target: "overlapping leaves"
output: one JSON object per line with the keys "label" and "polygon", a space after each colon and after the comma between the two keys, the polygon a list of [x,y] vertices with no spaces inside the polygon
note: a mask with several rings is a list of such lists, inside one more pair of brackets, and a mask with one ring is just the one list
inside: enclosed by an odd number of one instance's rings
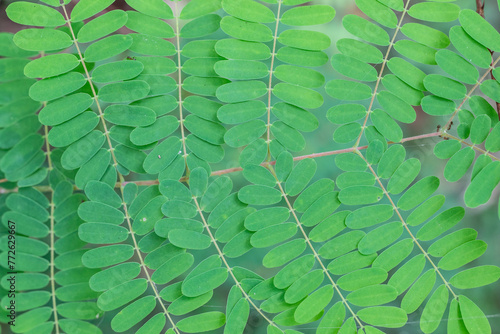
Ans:
{"label": "overlapping leaves", "polygon": [[[440,182],[435,176],[420,177],[421,161],[406,157],[405,147],[389,143],[403,140],[404,125],[416,121],[418,105],[431,116],[459,116],[458,138],[447,133],[452,119],[440,130],[443,138],[455,138],[436,144],[435,155],[448,161],[444,170],[445,180],[455,182],[465,175],[480,149],[465,196],[466,206],[475,207],[487,202],[500,179],[497,151],[500,133],[495,110],[485,98],[473,94],[477,83],[486,97],[498,101],[497,82],[480,76],[492,61],[490,51],[499,51],[499,33],[476,13],[451,3],[359,0],[355,4],[369,19],[347,14],[342,20],[344,28],[358,39],[340,38],[330,64],[343,77],[328,81],[324,90],[338,102],[325,116],[338,127],[332,136],[336,144],[356,142],[353,152],[336,155],[335,166],[341,171],[332,178],[316,178],[317,161],[310,159],[294,159],[290,152],[302,152],[306,143],[303,133],[314,131],[320,124],[313,112],[323,105],[324,75],[314,68],[326,65],[331,38],[314,26],[331,22],[336,12],[330,5],[307,5],[301,0],[194,0],[184,3],[126,0],[132,10],[107,10],[113,1],[80,0],[71,11],[63,3],[47,0],[42,5],[16,1],[6,10],[11,21],[36,27],[0,36],[2,55],[1,90],[7,98],[0,101],[1,170],[7,187],[20,186],[19,192],[2,198],[3,224],[10,218],[24,222],[18,238],[23,275],[34,278],[19,296],[23,311],[20,332],[50,332],[54,326],[68,332],[100,332],[89,320],[111,312],[111,327],[114,332],[163,333],[218,331],[242,334],[252,311],[258,313],[271,333],[300,333],[301,325],[316,322],[317,333],[345,332],[379,333],[386,328],[402,328],[420,307],[420,329],[425,333],[435,333],[448,311],[447,332],[491,333],[489,322],[474,302],[456,291],[492,284],[500,277],[498,266],[468,266],[487,250],[472,228],[455,229],[466,211],[461,207],[444,207],[444,195],[435,194]],[[230,177],[210,177],[213,165],[244,146],[238,157],[245,183],[234,188]],[[142,188],[124,178],[130,174],[147,174],[158,183]],[[268,270],[265,275],[242,260],[247,254],[262,258],[258,261]],[[452,22],[458,18],[460,24],[443,33],[426,22]],[[450,76],[425,73],[414,63],[438,67]],[[51,201],[30,187],[41,183],[51,191]],[[41,285],[53,279],[55,298]],[[361,140],[367,142],[367,152],[360,153]],[[55,261],[47,266],[47,248]],[[51,233],[50,247],[41,239]],[[50,267],[58,273],[40,274]],[[36,133],[44,125],[45,138]],[[223,303],[215,295],[228,294]],[[86,195],[73,192],[73,184]],[[462,109],[467,101],[472,112]]]}

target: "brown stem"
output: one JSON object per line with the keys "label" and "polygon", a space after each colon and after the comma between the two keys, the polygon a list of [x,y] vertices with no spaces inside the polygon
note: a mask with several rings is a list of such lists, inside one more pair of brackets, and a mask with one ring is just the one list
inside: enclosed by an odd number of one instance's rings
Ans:
{"label": "brown stem", "polygon": [[[479,15],[483,18],[485,18],[484,11],[485,2],[483,2],[480,0],[476,0],[476,10]],[[496,101],[495,102],[496,106],[496,110],[500,120],[500,103]],[[490,52],[492,57],[492,61],[490,65],[492,67],[494,66],[494,62],[493,53],[494,53],[492,50],[488,49]],[[491,78],[492,80],[496,80],[494,75],[492,71],[490,72]]]}
{"label": "brown stem", "polygon": [[[369,146],[362,146],[357,148],[349,148],[343,149],[310,154],[296,157],[293,158],[294,161],[298,161],[309,158],[315,158],[340,154],[343,153],[355,152],[357,150],[364,150]],[[402,143],[421,139],[441,136],[442,137],[451,137],[450,135],[436,132],[404,138],[399,142],[395,142],[389,141],[388,144]],[[129,183],[134,183],[139,186],[145,186],[159,184],[159,180],[145,180],[141,181],[131,181],[117,182],[114,187],[119,188]],[[231,168],[225,169],[212,172],[211,176],[215,176],[233,173],[234,172],[238,172],[244,170],[240,167],[235,167]],[[39,186],[35,188],[42,192],[46,192],[50,191],[50,186]],[[17,188],[11,190],[0,188],[0,194],[4,193],[17,192]],[[270,165],[274,165],[276,161],[262,163],[263,166]],[[181,182],[186,182],[189,178],[185,176],[180,179]],[[73,190],[80,190],[76,186]]]}

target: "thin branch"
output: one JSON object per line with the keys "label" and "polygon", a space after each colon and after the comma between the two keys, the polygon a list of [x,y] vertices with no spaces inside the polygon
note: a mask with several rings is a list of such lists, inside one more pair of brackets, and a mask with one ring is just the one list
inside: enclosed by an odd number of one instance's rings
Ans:
{"label": "thin branch", "polygon": [[363,134],[366,127],[369,116],[372,111],[372,109],[377,92],[379,86],[382,78],[385,67],[389,57],[390,52],[394,44],[395,39],[399,31],[408,8],[409,4],[411,0],[408,0],[404,8],[401,16],[393,35],[383,60],[382,65],[379,72],[375,86],[369,105],[359,136],[357,138],[354,148],[358,148],[360,142]]}
{"label": "thin branch", "polygon": [[271,117],[271,106],[272,88],[272,84],[274,65],[276,54],[276,48],[278,35],[278,31],[279,25],[282,0],[278,0],[278,7],[276,17],[276,22],[274,35],[273,40],[273,44],[271,56],[270,70],[269,74],[268,91],[267,119],[267,138],[268,160],[272,159],[271,158],[270,145],[271,140],[270,139]]}
{"label": "thin branch", "polygon": [[[347,148],[338,150],[316,153],[295,157],[293,159],[294,161],[298,161],[309,158],[316,158],[335,155],[343,153],[347,153],[356,151],[356,148]],[[447,137],[459,140],[459,139],[448,134],[442,134],[438,132],[431,133],[420,135],[404,138],[399,142],[388,141],[387,144],[403,143],[416,140],[440,136],[443,137]],[[124,186],[128,183],[134,183],[139,186],[146,186],[159,184],[158,180],[142,180],[137,181],[129,181],[117,182],[114,187],[117,188]],[[240,166],[216,171],[212,172],[211,176],[216,176],[238,172],[243,170]],[[50,186],[37,186],[36,189],[42,192],[50,192]],[[6,189],[0,188],[0,194],[6,193],[17,192],[17,188],[13,189]],[[270,161],[269,163],[265,162],[261,164],[262,166],[271,165],[275,165],[276,161]],[[185,182],[190,178],[185,176],[180,179],[181,182]],[[357,147],[357,150],[365,150],[368,146]],[[477,150],[482,150],[476,146],[472,147]],[[75,186],[74,185],[74,190],[82,190]],[[496,157],[491,155],[495,159],[499,159]]]}
{"label": "thin branch", "polygon": [[453,139],[459,141],[460,143],[472,148],[477,151],[488,156],[492,159],[495,160],[500,161],[500,158],[487,151],[482,149],[482,148],[476,146],[469,143],[468,143],[462,139],[452,135],[448,134],[444,134],[443,137]]}
{"label": "thin branch", "polygon": [[[139,259],[141,267],[144,272],[148,282],[153,290],[156,298],[172,326],[175,333],[180,334],[178,329],[170,314],[161,300],[161,298],[155,284],[154,284],[144,262],[135,234],[133,230],[128,211],[127,205],[124,199],[124,178],[121,173],[117,172],[120,182],[120,187],[123,207],[128,228],[133,242],[134,248]],[[103,112],[98,99],[98,95],[92,82],[91,77],[85,62],[74,31],[65,5],[61,4],[66,20],[67,24],[75,45],[81,63],[98,109],[100,119],[103,126],[104,132],[109,148],[112,158],[115,169],[118,165],[117,159],[115,155],[111,140]]]}
{"label": "thin branch", "polygon": [[427,259],[434,269],[440,277],[455,299],[459,298],[454,292],[448,282],[443,276],[429,255],[420,244],[409,228],[407,224],[403,218],[397,206],[392,199],[385,187],[382,183],[379,177],[371,165],[362,154],[358,150],[357,154],[365,161],[369,168],[371,172],[374,176],[382,190],[384,194],[388,199],[401,222],[413,241],[418,247]]}
{"label": "thin branch", "polygon": [[[476,0],[476,10],[479,15],[483,18],[485,18],[484,12],[485,2],[486,1]],[[497,114],[498,114],[500,120],[500,103],[496,101],[495,100]],[[492,61],[490,66],[493,68],[493,54],[494,52],[490,49],[488,49],[491,54],[492,58]],[[496,80],[494,75],[492,71],[489,73],[491,74],[491,78],[492,80]]]}
{"label": "thin branch", "polygon": [[242,293],[244,297],[254,308],[270,325],[275,327],[283,333],[285,332],[279,328],[273,321],[269,319],[257,305],[252,301],[250,297],[241,285],[234,274],[232,269],[229,265],[223,253],[218,244],[216,239],[212,233],[208,224],[203,214],[203,212],[198,202],[197,198],[193,195],[193,200],[196,206],[198,213],[202,220],[204,226],[209,236],[217,251],[219,256],[223,262],[236,285]]}
{"label": "thin branch", "polygon": [[[57,303],[55,281],[55,228],[54,213],[55,209],[54,198],[54,191],[51,187],[50,192],[50,228],[49,232],[50,236],[50,259],[51,297],[52,307],[54,315],[54,325],[56,334],[60,334],[59,323],[57,308]],[[49,176],[53,168],[51,157],[51,150],[49,142],[48,137],[49,130],[47,125],[44,125],[44,139],[45,143],[47,160],[48,164]],[[44,107],[48,104],[44,101],[43,105]]]}
{"label": "thin branch", "polygon": [[479,86],[491,72],[495,65],[500,61],[500,57],[498,57],[491,65],[490,67],[476,83],[470,90],[463,99],[459,105],[455,110],[450,118],[444,127],[441,128],[440,131],[443,134],[445,134],[447,130],[451,125],[452,120],[453,120],[459,111],[465,103],[472,95],[472,94]]}
{"label": "thin branch", "polygon": [[327,268],[324,264],[319,255],[312,244],[297,215],[287,196],[287,195],[280,182],[274,169],[271,165],[266,165],[268,169],[274,177],[278,186],[282,196],[285,200],[289,210],[292,214],[296,223],[304,238],[309,247],[313,253],[314,257],[321,267],[323,271],[341,299],[342,303],[346,306],[349,311],[358,324],[360,330],[364,327],[360,320],[356,314],[351,308],[340,290],[338,286],[332,278]]}
{"label": "thin branch", "polygon": [[185,164],[186,171],[186,175],[189,175],[189,171],[187,161],[187,157],[186,140],[184,128],[183,106],[182,93],[182,70],[181,61],[180,38],[179,17],[179,13],[177,1],[174,2],[175,12],[175,24],[176,30],[175,30],[177,54],[177,61],[178,83],[178,97],[179,113],[179,117],[181,132],[181,138],[183,150],[183,156]]}

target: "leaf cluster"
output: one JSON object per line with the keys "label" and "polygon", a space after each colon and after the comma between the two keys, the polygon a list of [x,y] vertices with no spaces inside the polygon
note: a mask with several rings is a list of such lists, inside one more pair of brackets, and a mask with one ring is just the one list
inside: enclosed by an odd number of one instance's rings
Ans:
{"label": "leaf cluster", "polygon": [[[459,226],[467,210],[439,193],[440,183],[465,180],[464,205],[471,209],[489,203],[500,181],[500,108],[499,33],[480,13],[449,2],[418,2],[398,0],[355,0],[361,15],[347,14],[339,18],[334,6],[301,0],[193,0],[187,1],[125,0],[127,10],[109,8],[114,0],[80,0],[71,8],[70,0],[41,0],[37,2],[14,1],[5,11],[10,20],[26,27],[15,34],[0,33],[0,227],[0,323],[12,321],[6,308],[11,303],[9,271],[16,271],[16,326],[9,327],[13,333],[187,333],[210,332],[238,334],[250,329],[256,316],[269,333],[390,333],[396,328],[413,329],[410,319],[417,319],[422,333],[492,333],[488,318],[466,290],[494,284],[500,277],[500,268],[477,260],[488,250],[475,229]],[[440,179],[404,141],[434,138],[433,155],[447,161]],[[310,142],[323,128],[324,119],[333,125],[329,152],[307,152]],[[431,124],[442,123],[436,132],[409,138],[410,127],[423,118]],[[9,229],[15,221],[15,268],[9,267]],[[317,172],[326,155],[336,156],[327,176]],[[338,53],[328,52],[334,39]],[[344,38],[331,31],[345,29]],[[248,258],[257,258],[257,268]]]}

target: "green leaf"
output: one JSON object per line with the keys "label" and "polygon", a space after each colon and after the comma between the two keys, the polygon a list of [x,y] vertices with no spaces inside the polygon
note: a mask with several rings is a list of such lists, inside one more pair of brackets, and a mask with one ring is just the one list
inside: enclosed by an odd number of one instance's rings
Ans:
{"label": "green leaf", "polygon": [[260,248],[268,247],[289,239],[290,238],[295,235],[297,231],[297,227],[295,223],[282,223],[269,226],[259,230],[251,236],[250,242],[253,247]]}
{"label": "green leaf", "polygon": [[75,91],[83,86],[87,82],[82,74],[74,72],[70,72],[62,75],[46,79],[41,80],[35,83],[30,89],[30,97],[36,101],[48,101],[56,99],[62,97]]}
{"label": "green leaf", "polygon": [[183,8],[179,17],[181,19],[193,19],[207,14],[216,11],[221,8],[221,4],[219,0],[211,0],[207,1],[199,0],[195,0],[190,2]]}
{"label": "green leaf", "polygon": [[22,25],[26,25],[44,27],[54,27],[63,25],[66,23],[64,17],[57,11],[47,6],[28,2],[20,1],[11,4],[7,7],[6,12],[8,18],[14,22]]}
{"label": "green leaf", "polygon": [[99,268],[106,267],[111,265],[120,263],[129,259],[133,256],[134,250],[132,246],[128,245],[111,245],[92,249],[84,253],[81,260],[84,265],[89,268]]}
{"label": "green leaf", "polygon": [[188,253],[180,253],[169,259],[164,263],[152,274],[151,278],[155,283],[160,284],[165,284],[169,282],[183,273],[191,267],[194,261],[194,257]]}
{"label": "green leaf", "polygon": [[374,253],[379,250],[388,246],[398,239],[404,231],[403,225],[399,222],[393,222],[381,226],[371,231],[362,238],[358,244],[358,248],[359,252],[366,255]]}
{"label": "green leaf", "polygon": [[475,156],[474,150],[469,147],[466,147],[453,155],[450,159],[446,165],[443,173],[445,178],[450,182],[455,182],[462,178],[472,164]]}
{"label": "green leaf", "polygon": [[341,203],[348,205],[361,205],[372,204],[377,202],[383,198],[383,192],[381,188],[373,186],[352,186],[341,190],[339,194],[339,199]]}
{"label": "green leaf", "polygon": [[373,267],[379,267],[387,271],[391,270],[396,266],[402,261],[409,256],[412,251],[414,246],[413,241],[409,238],[399,241],[382,252],[373,263]]}
{"label": "green leaf", "polygon": [[426,75],[423,71],[401,58],[397,57],[392,57],[387,64],[392,73],[393,73],[401,80],[410,86],[418,90],[425,90],[423,83],[423,81]]}
{"label": "green leaf", "polygon": [[436,144],[434,148],[434,153],[438,158],[442,159],[446,159],[451,158],[454,154],[460,150],[462,146],[460,142],[455,140],[445,140],[447,141],[442,141]]}
{"label": "green leaf", "polygon": [[124,219],[123,213],[117,209],[109,205],[103,203],[97,202],[88,201],[81,204],[78,208],[78,215],[86,221],[108,223],[118,225],[122,223]]}
{"label": "green leaf", "polygon": [[344,16],[342,23],[345,29],[350,33],[370,43],[382,46],[386,46],[389,45],[389,35],[382,28],[367,20],[359,16],[350,14]]}
{"label": "green leaf", "polygon": [[359,289],[353,292],[349,293],[346,297],[348,301],[354,305],[359,306],[371,306],[382,305],[392,301],[397,298],[398,294],[396,289],[390,285],[380,284],[375,285],[370,285]]}
{"label": "green leaf", "polygon": [[72,22],[82,21],[102,11],[112,4],[114,0],[107,0],[103,1],[95,0],[82,0],[76,5],[71,12],[71,18]]}
{"label": "green leaf", "polygon": [[337,280],[337,284],[344,290],[349,291],[354,291],[369,286],[381,283],[386,280],[388,275],[386,271],[380,268],[375,267],[371,268],[367,268],[354,271],[345,275],[341,277]]}
{"label": "green leaf", "polygon": [[287,179],[285,186],[286,193],[290,196],[295,196],[301,192],[307,185],[315,174],[317,163],[312,159],[307,159],[300,161],[297,165],[292,171]]}
{"label": "green leaf", "polygon": [[119,312],[111,321],[111,326],[115,331],[120,332],[126,331],[141,321],[145,318],[152,312],[156,305],[156,302],[154,296],[146,296],[142,298],[133,302]]}
{"label": "green leaf", "polygon": [[125,60],[126,61],[120,61],[104,64],[95,68],[92,73],[92,81],[99,83],[106,83],[116,81],[120,81],[134,78],[141,73],[144,68],[141,62]]}
{"label": "green leaf", "polygon": [[37,151],[41,148],[43,144],[43,140],[41,136],[37,134],[33,134],[28,136],[20,141],[9,151],[4,155],[0,161],[0,169],[5,173],[13,172],[21,166],[28,162],[30,159],[34,157]]}
{"label": "green leaf", "polygon": [[494,189],[500,181],[500,177],[498,176],[498,172],[500,169],[500,164],[498,161],[494,161],[482,169],[476,176],[468,187],[466,191],[464,196],[465,202],[468,207],[476,207],[487,202],[491,196]]}
{"label": "green leaf", "polygon": [[135,11],[127,11],[128,19],[126,23],[126,27],[136,32],[143,34],[150,35],[162,38],[171,38],[175,36],[173,29],[169,24],[161,20],[156,18],[152,18],[148,15],[143,14]]}
{"label": "green leaf", "polygon": [[405,295],[401,303],[401,308],[407,312],[408,314],[414,312],[423,302],[431,291],[435,283],[436,277],[436,273],[433,269],[429,269],[414,283],[410,289]]}
{"label": "green leaf", "polygon": [[191,203],[180,200],[172,200],[167,202],[163,205],[161,210],[167,217],[178,218],[191,218],[197,215],[197,210],[195,206]]}
{"label": "green leaf", "polygon": [[234,82],[223,85],[218,88],[216,94],[218,99],[223,102],[230,103],[234,103],[247,101],[255,99],[265,95],[267,91],[267,87],[264,82],[260,81],[243,81],[239,82]]}
{"label": "green leaf", "polygon": [[322,312],[325,307],[329,304],[332,298],[334,293],[333,286],[327,284],[310,295],[304,300],[298,306],[294,313],[294,319],[299,323],[305,323],[313,320],[318,313]]}
{"label": "green leaf", "polygon": [[264,25],[263,24],[245,21],[231,16],[225,16],[220,22],[220,28],[228,35],[232,37],[246,41],[253,42],[267,42],[273,40],[273,35],[271,29]]}
{"label": "green leaf", "polygon": [[187,333],[196,333],[209,331],[214,330],[223,326],[226,320],[224,313],[213,311],[215,312],[207,312],[191,316],[183,319],[177,322],[177,325],[180,330]]}
{"label": "green leaf", "polygon": [[412,209],[421,203],[436,191],[439,186],[440,182],[438,178],[434,176],[429,176],[424,178],[417,182],[412,186],[402,195],[397,204],[399,208],[406,211]]}
{"label": "green leaf", "polygon": [[390,193],[397,194],[401,193],[405,189],[410,185],[417,176],[420,171],[421,165],[420,161],[414,157],[403,162],[394,173],[389,181],[387,188]]}
{"label": "green leaf", "polygon": [[42,124],[52,126],[57,125],[69,120],[75,116],[81,113],[93,104],[93,100],[88,94],[82,93],[77,93],[52,102],[42,109],[39,114],[39,119]]}
{"label": "green leaf", "polygon": [[445,201],[445,197],[442,195],[437,195],[432,197],[427,200],[410,214],[407,219],[407,223],[412,226],[418,225],[422,223],[429,218],[436,212],[441,208]]}
{"label": "green leaf", "polygon": [[[251,60],[263,60],[267,59],[271,56],[269,47],[264,44],[256,42],[252,42],[234,39],[222,39],[217,41],[215,45],[215,49],[220,56],[230,59]],[[185,53],[186,45],[183,50]]]}
{"label": "green leaf", "polygon": [[257,231],[263,228],[273,225],[285,222],[289,218],[290,214],[289,209],[282,207],[273,207],[271,208],[266,208],[252,213],[246,217],[244,224],[246,229],[253,231]]}
{"label": "green leaf", "polygon": [[263,258],[262,263],[265,267],[270,268],[279,267],[285,264],[303,253],[306,248],[306,244],[304,239],[296,239],[276,247],[267,253]]}
{"label": "green leaf", "polygon": [[320,32],[315,31],[303,30],[285,30],[279,35],[278,40],[281,43],[287,46],[302,49],[314,51],[320,51],[326,49],[330,46],[331,42],[330,38],[326,35]]}
{"label": "green leaf", "polygon": [[450,29],[449,37],[454,47],[465,57],[465,59],[482,68],[487,68],[491,61],[491,56],[489,53],[488,49],[477,42],[470,36],[469,36],[461,26],[455,26]]}
{"label": "green leaf", "polygon": [[366,0],[357,0],[356,4],[360,10],[375,21],[386,27],[391,28],[396,28],[398,21],[396,16],[394,12],[384,4],[380,2],[374,2]]}
{"label": "green leaf", "polygon": [[147,288],[147,279],[134,279],[136,280],[129,281],[115,287],[105,292],[99,296],[97,304],[101,310],[105,311],[110,311],[118,308],[133,300],[142,294]]}
{"label": "green leaf", "polygon": [[247,165],[243,170],[243,176],[250,182],[254,184],[272,187],[276,186],[276,180],[275,178],[268,169],[259,165]]}
{"label": "green leaf", "polygon": [[465,9],[460,11],[459,20],[463,28],[467,33],[469,35],[478,42],[493,51],[500,51],[500,35],[496,29],[482,17],[474,11],[469,9]]}
{"label": "green leaf", "polygon": [[240,189],[238,193],[238,198],[244,203],[255,205],[269,205],[277,203],[281,200],[281,192],[276,189],[270,187],[259,185],[247,185]]}
{"label": "green leaf", "polygon": [[340,100],[351,101],[364,100],[370,98],[372,95],[372,90],[369,86],[362,83],[340,79],[336,79],[331,81],[326,84],[325,89],[328,95],[332,97]]}
{"label": "green leaf", "polygon": [[191,172],[189,180],[189,184],[191,192],[193,196],[200,197],[204,194],[207,188],[208,182],[208,175],[205,169],[201,168],[196,168],[191,171]]}
{"label": "green leaf", "polygon": [[420,325],[421,330],[425,333],[431,333],[435,331],[438,327],[448,304],[449,292],[447,286],[443,284],[438,287],[434,292],[428,301],[422,313]]}
{"label": "green leaf", "polygon": [[186,38],[197,38],[205,36],[210,34],[218,30],[220,25],[221,19],[220,15],[213,14],[210,14],[200,17],[189,22],[181,28],[180,36]]}
{"label": "green leaf", "polygon": [[[463,99],[467,92],[467,88],[461,83],[452,79],[436,74],[429,74],[424,80],[424,85],[427,90],[432,93],[440,97],[447,99],[454,100]],[[448,89],[444,89],[445,86]]]}
{"label": "green leaf", "polygon": [[168,237],[171,243],[176,246],[181,248],[194,249],[205,249],[209,247],[211,243],[211,239],[207,236],[198,232],[178,229],[174,229],[169,232]]}
{"label": "green leaf", "polygon": [[488,136],[491,126],[491,119],[486,115],[478,115],[472,123],[470,133],[470,138],[472,143],[477,145],[482,143]]}
{"label": "green leaf", "polygon": [[375,326],[383,327],[388,328],[398,328],[403,327],[406,323],[408,318],[404,310],[400,308],[388,306],[377,306],[361,309],[357,314],[361,320]]}
{"label": "green leaf", "polygon": [[209,291],[211,291],[221,285],[225,282],[228,276],[228,272],[226,268],[215,268],[212,269],[183,281],[182,286],[182,292],[184,296],[191,297],[195,297],[200,296]]}
{"label": "green leaf", "polygon": [[128,229],[113,224],[99,223],[87,223],[80,225],[78,235],[82,241],[84,241],[95,244],[109,244],[122,242],[128,238]]}
{"label": "green leaf", "polygon": [[365,233],[361,231],[351,231],[346,233],[332,239],[326,243],[319,249],[318,254],[326,259],[333,259],[345,254],[357,248],[359,242],[365,235]]}
{"label": "green leaf", "polygon": [[171,7],[166,3],[160,0],[153,0],[146,3],[142,1],[138,0],[126,0],[126,3],[131,7],[139,12],[155,17],[163,19],[173,19],[174,17]]}
{"label": "green leaf", "polygon": [[111,105],[105,109],[104,114],[104,118],[108,121],[115,124],[119,125],[130,126],[146,126],[151,124],[155,122],[156,118],[155,112],[151,109],[145,107],[125,105]]}
{"label": "green leaf", "polygon": [[[122,102],[127,102],[140,99],[146,97],[150,90],[150,86],[144,81],[140,80],[133,80],[131,81],[121,82],[109,84],[101,88],[99,95],[100,100],[107,102],[113,102],[117,103]],[[128,109],[137,108],[144,111],[146,107],[133,106],[123,105],[113,105],[109,107],[117,107],[120,109],[125,109],[121,107],[128,107]],[[149,119],[146,125],[154,123]],[[152,115],[149,111],[148,114],[154,117],[154,111]]]}
{"label": "green leaf", "polygon": [[383,56],[381,52],[375,47],[369,44],[356,40],[348,38],[343,38],[338,40],[336,44],[337,48],[341,53],[367,63],[373,63],[377,64],[382,62]]}
{"label": "green leaf", "polygon": [[274,284],[277,288],[281,289],[285,288],[289,286],[301,277],[310,271],[314,264],[314,256],[311,254],[305,255],[291,262],[278,272],[274,278]]}
{"label": "green leaf", "polygon": [[440,31],[422,24],[416,23],[407,23],[401,28],[401,32],[410,38],[418,42],[433,48],[446,48],[450,43],[449,39],[447,35]]}
{"label": "green leaf", "polygon": [[377,96],[377,100],[383,108],[391,117],[400,122],[407,123],[413,123],[416,118],[416,114],[415,110],[411,106],[395,95],[387,91],[380,91]]}
{"label": "green leaf", "polygon": [[91,62],[95,62],[100,61],[116,56],[125,51],[133,44],[133,38],[129,35],[112,35],[98,41],[90,45],[85,51],[84,56],[86,61]]}
{"label": "green leaf", "polygon": [[403,137],[403,132],[399,125],[384,111],[380,109],[376,109],[371,113],[370,118],[373,124],[382,135],[389,140],[395,142],[400,142]]}
{"label": "green leaf", "polygon": [[346,217],[351,211],[342,211],[334,214],[325,219],[314,228],[310,231],[309,238],[315,242],[320,242],[325,241],[336,235],[342,231],[346,227],[344,222]]}
{"label": "green leaf", "polygon": [[450,251],[462,244],[475,239],[477,237],[477,233],[474,229],[466,228],[454,232],[449,234],[442,238],[436,241],[429,247],[428,252],[433,256],[437,257],[441,257],[445,255]]}
{"label": "green leaf", "polygon": [[303,26],[323,24],[330,22],[334,18],[335,14],[335,9],[330,6],[326,5],[314,5],[312,6],[304,6],[292,8],[284,12],[280,20],[284,24],[294,26]]}
{"label": "green leaf", "polygon": [[91,288],[95,291],[105,291],[135,278],[140,274],[141,269],[138,263],[131,262],[117,265],[99,272],[95,274],[90,278],[89,283]]}
{"label": "green leaf", "polygon": [[443,212],[424,225],[418,232],[416,237],[421,240],[426,241],[431,240],[437,237],[455,225],[463,218],[465,214],[465,210],[461,207],[454,207]]}
{"label": "green leaf", "polygon": [[263,5],[254,1],[246,0],[231,0],[233,1],[222,0],[222,7],[228,14],[238,18],[239,19],[252,22],[267,23],[271,23],[275,21],[275,17],[273,13],[270,9]]}
{"label": "green leaf", "polygon": [[357,251],[353,251],[334,260],[328,265],[328,269],[332,274],[337,275],[343,275],[351,272],[368,266],[373,263],[377,256],[377,254],[364,255]]}
{"label": "green leaf", "polygon": [[491,333],[491,328],[489,322],[484,314],[477,305],[465,296],[461,295],[458,297],[460,312],[465,326],[470,333]]}
{"label": "green leaf", "polygon": [[478,240],[474,240],[465,243],[450,251],[439,261],[438,266],[445,270],[451,270],[456,269],[474,260],[480,256],[486,251],[487,245],[484,241]]}
{"label": "green leaf", "polygon": [[436,61],[440,68],[457,79],[467,84],[475,84],[479,77],[479,72],[475,67],[462,57],[453,52],[449,50],[439,50],[435,56]]}
{"label": "green leaf", "polygon": [[460,8],[458,5],[450,3],[439,3],[419,3],[415,4],[409,9],[408,14],[412,17],[420,20],[434,22],[450,22],[456,20],[459,16]]}
{"label": "green leaf", "polygon": [[291,47],[283,47],[279,49],[276,58],[282,61],[293,65],[313,67],[314,66],[319,66],[323,65],[328,61],[328,57],[326,53],[322,51],[313,51],[303,50]]}
{"label": "green leaf", "polygon": [[125,25],[127,21],[127,13],[121,10],[113,10],[102,15],[94,19],[86,24],[79,30],[77,34],[77,38],[78,42],[83,43],[93,42],[98,39],[114,32]]}
{"label": "green leaf", "polygon": [[27,77],[32,78],[43,78],[48,77],[55,76],[66,73],[70,71],[79,65],[79,61],[74,55],[70,54],[57,54],[43,57],[36,59],[28,63],[24,68],[24,73]]}
{"label": "green leaf", "polygon": [[345,316],[345,308],[342,302],[339,301],[332,306],[326,313],[318,326],[317,334],[325,334],[332,333],[331,329],[334,329],[334,334],[336,329],[340,329],[344,322]]}
{"label": "green leaf", "polygon": [[297,106],[301,108],[308,108],[312,109],[319,108],[323,103],[323,99],[321,95],[317,92],[310,89],[286,83],[279,83],[273,87],[273,94],[277,97],[286,102]]}
{"label": "green leaf", "polygon": [[344,124],[362,119],[366,116],[366,109],[363,105],[359,104],[340,104],[342,105],[335,106],[329,109],[327,113],[327,117],[329,121],[335,124]]}
{"label": "green leaf", "polygon": [[484,265],[465,270],[453,276],[450,280],[450,284],[457,288],[462,289],[467,289],[474,288],[487,285],[496,282],[500,277],[500,268],[496,266],[490,265]]}
{"label": "green leaf", "polygon": [[248,80],[257,79],[265,77],[269,75],[269,69],[264,63],[256,61],[248,60],[223,60],[215,63],[214,69],[216,73],[223,77],[232,79],[241,80]]}
{"label": "green leaf", "polygon": [[306,226],[313,226],[317,224],[327,217],[339,207],[341,203],[338,198],[338,192],[328,192],[322,196],[309,207],[304,213],[301,218],[302,224]]}

